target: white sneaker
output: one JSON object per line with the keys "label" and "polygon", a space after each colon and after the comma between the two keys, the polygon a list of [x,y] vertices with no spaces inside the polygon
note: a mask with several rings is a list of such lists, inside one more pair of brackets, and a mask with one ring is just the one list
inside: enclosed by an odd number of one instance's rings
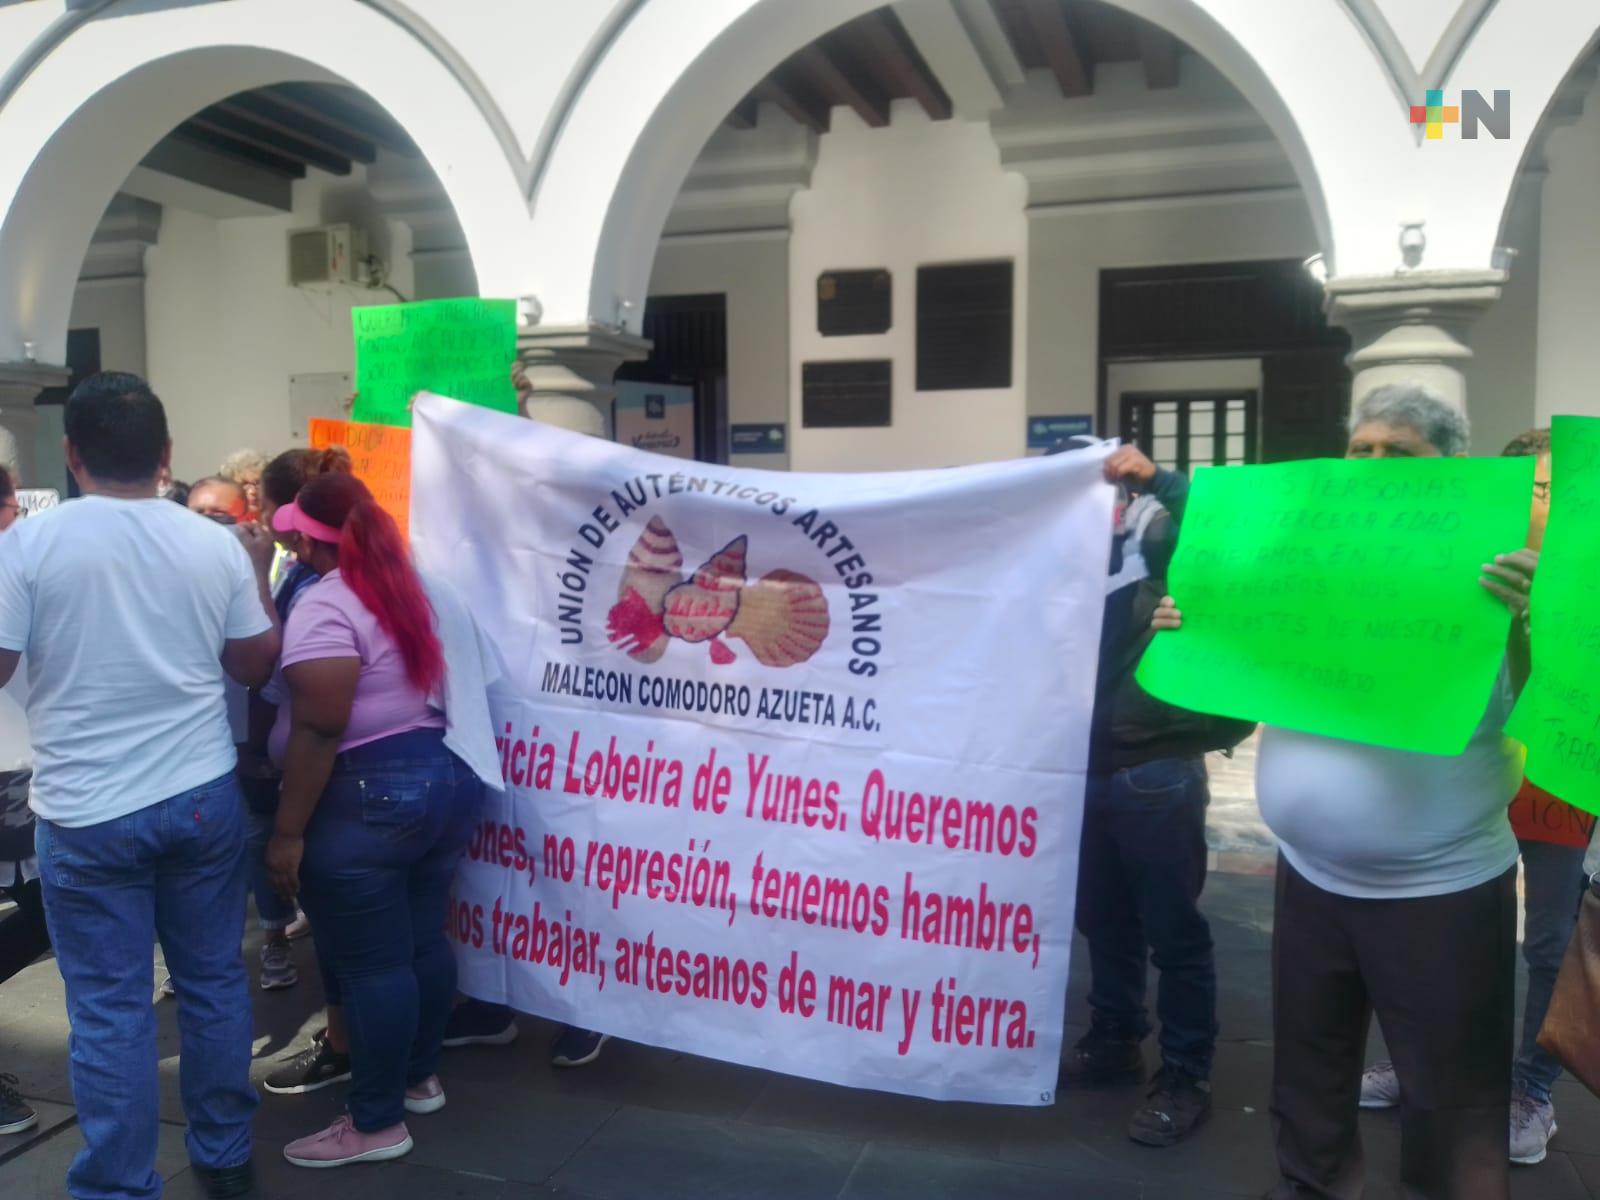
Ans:
{"label": "white sneaker", "polygon": [[1359,1106],[1363,1109],[1388,1109],[1397,1107],[1400,1102],[1400,1090],[1397,1074],[1392,1062],[1384,1061],[1370,1066],[1362,1075]]}
{"label": "white sneaker", "polygon": [[1552,1102],[1539,1101],[1520,1089],[1513,1092],[1510,1111],[1509,1154],[1511,1163],[1522,1165],[1535,1165],[1546,1159],[1548,1143],[1557,1130]]}

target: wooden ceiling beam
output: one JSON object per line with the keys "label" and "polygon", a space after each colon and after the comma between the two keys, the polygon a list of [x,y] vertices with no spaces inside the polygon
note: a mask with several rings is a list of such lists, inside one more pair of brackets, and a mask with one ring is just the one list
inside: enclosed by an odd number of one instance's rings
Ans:
{"label": "wooden ceiling beam", "polygon": [[826,133],[830,126],[829,107],[826,102],[813,96],[793,83],[781,67],[761,81],[752,94],[759,99],[771,101],[797,122],[819,134]]}
{"label": "wooden ceiling beam", "polygon": [[1178,86],[1180,74],[1179,59],[1180,45],[1177,39],[1167,32],[1152,25],[1143,25],[1138,31],[1138,40],[1147,86],[1152,89],[1168,89]]}
{"label": "wooden ceiling beam", "polygon": [[415,143],[399,124],[386,115],[340,97],[333,86],[298,83],[284,83],[264,89],[267,96],[274,102],[334,127],[340,131],[407,157],[418,157],[420,153]]}
{"label": "wooden ceiling beam", "polygon": [[353,136],[319,120],[274,102],[261,92],[248,92],[235,95],[213,106],[220,111],[247,118],[259,124],[317,146],[330,153],[369,165],[376,160],[376,145],[370,140]]}
{"label": "wooden ceiling beam", "polygon": [[328,151],[311,143],[258,123],[247,117],[212,106],[199,112],[189,119],[190,124],[305,163],[335,175],[348,175],[351,169],[351,159]]}
{"label": "wooden ceiling beam", "polygon": [[888,7],[864,16],[851,26],[864,45],[870,48],[875,57],[875,66],[886,74],[898,93],[916,100],[931,120],[948,120],[953,114],[953,105],[950,97],[924,58],[899,17]]}
{"label": "wooden ceiling beam", "polygon": [[795,54],[789,61],[809,76],[816,88],[831,104],[846,105],[854,110],[868,126],[876,128],[886,127],[890,121],[889,101],[871,82],[870,73],[844,61],[841,55],[820,40],[811,43]]}
{"label": "wooden ceiling beam", "polygon": [[1092,93],[1093,83],[1091,70],[1079,48],[1068,22],[1063,0],[1023,0],[1025,12],[1034,35],[1038,40],[1051,69],[1064,96],[1070,98],[1086,96]]}
{"label": "wooden ceiling beam", "polygon": [[178,141],[200,146],[223,156],[238,159],[263,168],[284,178],[295,179],[304,178],[307,169],[304,162],[198,126],[192,122],[183,122],[168,136]]}
{"label": "wooden ceiling beam", "polygon": [[744,130],[755,129],[758,120],[759,99],[753,94],[742,99],[730,113],[726,122],[733,128]]}

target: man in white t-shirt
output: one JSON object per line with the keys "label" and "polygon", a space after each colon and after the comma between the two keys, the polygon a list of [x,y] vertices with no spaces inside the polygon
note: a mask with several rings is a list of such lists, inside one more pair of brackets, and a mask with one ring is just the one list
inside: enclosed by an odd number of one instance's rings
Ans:
{"label": "man in white t-shirt", "polygon": [[[1486,696],[1484,716],[1461,755],[1426,755],[1266,727],[1262,735],[1255,782],[1259,807],[1280,848],[1273,942],[1274,1073],[1271,1109],[1281,1178],[1271,1200],[1355,1200],[1363,1194],[1364,1172],[1357,1111],[1368,1027],[1375,1011],[1399,1079],[1402,1193],[1408,1197],[1506,1200],[1516,928],[1516,842],[1506,812],[1520,782],[1520,756],[1500,733],[1529,666],[1526,615],[1537,553],[1523,550],[1497,556],[1477,581],[1512,610],[1506,666]],[[1395,384],[1373,390],[1354,409],[1348,458],[1459,456],[1468,452],[1466,416],[1419,385]],[[1179,629],[1182,616],[1168,599],[1155,616],[1158,629]]]}
{"label": "man in white t-shirt", "polygon": [[31,796],[47,919],[67,994],[73,1091],[85,1145],[68,1171],[67,1190],[74,1197],[158,1198],[162,1184],[155,1170],[159,1103],[150,946],[157,935],[177,984],[182,1055],[181,1080],[189,1157],[213,1196],[241,1195],[250,1185],[250,1123],[258,1099],[248,1079],[253,1031],[248,982],[240,952],[247,878],[245,813],[235,778],[236,755],[224,703],[224,674],[249,687],[266,682],[280,648],[280,629],[266,585],[272,542],[253,526],[231,531],[157,497],[157,478],[171,457],[164,410],[142,379],[106,373],[83,382],[65,406],[66,459],[85,496],[26,520],[0,542],[0,686],[9,680],[26,652],[34,771]]}

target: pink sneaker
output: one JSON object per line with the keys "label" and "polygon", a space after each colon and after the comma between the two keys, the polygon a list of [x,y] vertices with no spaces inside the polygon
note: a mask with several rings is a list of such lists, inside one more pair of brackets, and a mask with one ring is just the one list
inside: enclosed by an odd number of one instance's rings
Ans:
{"label": "pink sneaker", "polygon": [[294,1165],[309,1168],[332,1168],[360,1162],[382,1161],[402,1157],[413,1149],[413,1141],[403,1123],[382,1131],[363,1133],[355,1129],[349,1115],[342,1115],[324,1130],[290,1143],[284,1150],[285,1158]]}
{"label": "pink sneaker", "polygon": [[442,1109],[446,1103],[446,1097],[438,1076],[434,1075],[421,1082],[406,1089],[404,1103],[407,1112],[419,1115],[431,1114]]}

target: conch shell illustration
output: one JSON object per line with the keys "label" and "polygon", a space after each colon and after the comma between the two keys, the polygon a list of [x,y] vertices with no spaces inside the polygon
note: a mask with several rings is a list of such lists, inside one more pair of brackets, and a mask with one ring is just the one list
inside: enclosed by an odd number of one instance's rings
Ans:
{"label": "conch shell illustration", "polygon": [[738,611],[728,629],[729,637],[744,640],[761,663],[773,667],[788,667],[808,660],[821,646],[827,635],[830,623],[827,602],[820,586],[810,577],[787,570],[776,570],[741,591]]}
{"label": "conch shell illustration", "polygon": [[697,569],[690,580],[671,589],[666,596],[664,624],[668,634],[692,643],[700,643],[717,637],[729,627],[738,609],[740,589],[745,585],[747,538],[740,536],[731,541]]}
{"label": "conch shell illustration", "polygon": [[827,597],[815,580],[790,570],[772,571],[751,585],[747,583],[748,537],[738,536],[713,555],[686,580],[682,576],[683,557],[673,533],[659,517],[653,517],[633,547],[619,583],[619,601],[609,612],[607,624],[610,641],[639,662],[654,663],[662,657],[672,639],[708,645],[713,662],[723,666],[737,657],[722,635],[742,640],[760,662],[769,667],[788,667],[810,660],[826,639],[830,626]]}
{"label": "conch shell illustration", "polygon": [[630,551],[619,587],[618,602],[608,619],[609,638],[638,661],[652,663],[660,659],[670,642],[662,620],[667,593],[681,583],[683,558],[675,537],[660,517],[653,517]]}

